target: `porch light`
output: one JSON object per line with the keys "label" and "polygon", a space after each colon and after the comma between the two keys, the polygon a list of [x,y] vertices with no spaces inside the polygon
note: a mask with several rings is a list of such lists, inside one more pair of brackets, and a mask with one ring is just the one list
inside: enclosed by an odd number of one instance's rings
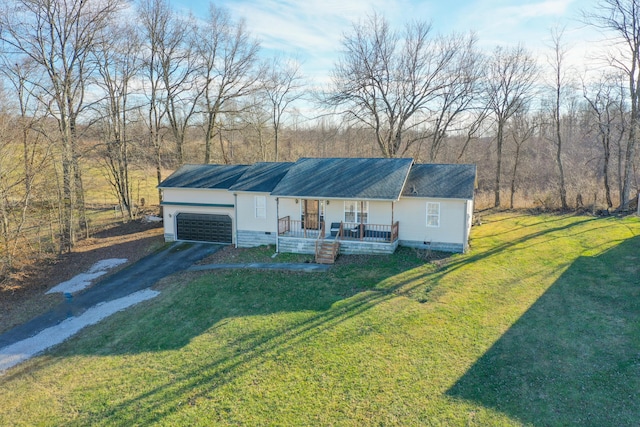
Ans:
{"label": "porch light", "polygon": [[299,199],[295,199],[295,203],[298,204],[299,203]]}
{"label": "porch light", "polygon": [[330,201],[328,200],[326,200],[326,205],[329,205],[330,203]]}

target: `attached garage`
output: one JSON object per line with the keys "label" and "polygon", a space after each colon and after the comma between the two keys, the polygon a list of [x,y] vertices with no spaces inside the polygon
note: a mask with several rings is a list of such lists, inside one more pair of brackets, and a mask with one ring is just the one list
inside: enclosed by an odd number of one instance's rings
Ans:
{"label": "attached garage", "polygon": [[159,187],[162,191],[162,201],[165,241],[194,241],[233,244],[236,238],[235,231],[235,195],[229,189],[244,173],[249,167],[242,165],[184,165],[163,181]]}
{"label": "attached garage", "polygon": [[233,229],[231,217],[227,215],[213,214],[181,213],[176,216],[177,240],[188,241],[197,241],[221,243],[232,243]]}

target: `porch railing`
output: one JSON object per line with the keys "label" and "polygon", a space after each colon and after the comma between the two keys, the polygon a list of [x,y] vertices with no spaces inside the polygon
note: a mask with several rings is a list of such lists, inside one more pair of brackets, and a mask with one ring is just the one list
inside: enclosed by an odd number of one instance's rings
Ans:
{"label": "porch railing", "polygon": [[286,234],[290,229],[290,221],[291,221],[289,216],[287,216],[283,218],[279,218],[278,225],[278,234],[281,235]]}
{"label": "porch railing", "polygon": [[325,230],[325,224],[323,220],[314,224],[314,227],[305,227],[304,221],[292,219],[288,216],[280,219],[278,229],[281,236],[309,238],[317,238],[321,235],[324,236]]}
{"label": "porch railing", "polygon": [[395,222],[393,225],[383,224],[373,224],[351,223],[342,223],[342,233],[341,238],[345,240],[359,240],[366,241],[389,242],[393,242],[398,238],[399,222]]}
{"label": "porch railing", "polygon": [[326,225],[325,221],[320,221],[315,228],[304,227],[304,221],[293,220],[288,216],[279,219],[279,223],[278,232],[280,236],[317,239],[318,238],[331,237],[344,240],[356,240],[374,242],[393,242],[398,239],[399,225],[397,221],[391,225],[387,224],[368,224],[341,222],[339,223],[331,223],[330,234],[327,235]]}

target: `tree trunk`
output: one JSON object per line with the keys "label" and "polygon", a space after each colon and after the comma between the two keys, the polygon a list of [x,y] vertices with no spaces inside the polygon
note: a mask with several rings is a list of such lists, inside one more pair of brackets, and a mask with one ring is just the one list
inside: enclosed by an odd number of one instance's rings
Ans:
{"label": "tree trunk", "polygon": [[63,181],[62,198],[61,202],[62,206],[62,225],[60,247],[60,252],[70,252],[75,243],[75,232],[74,228],[75,220],[75,215],[74,210],[75,200],[73,162],[73,158],[69,141],[64,140],[62,150],[62,163]]}
{"label": "tree trunk", "polygon": [[638,83],[636,80],[636,73],[638,57],[639,53],[637,49],[633,49],[633,60],[629,75],[629,87],[631,106],[629,133],[628,143],[625,152],[624,175],[624,180],[622,188],[621,201],[620,207],[623,209],[627,208],[631,200],[630,197],[634,166],[636,137],[639,118],[638,103],[639,99],[638,88]]}
{"label": "tree trunk", "polygon": [[613,206],[611,195],[609,180],[609,166],[610,150],[607,143],[605,143],[604,152],[604,160],[603,171],[604,185],[607,204],[608,208],[612,208]]}
{"label": "tree trunk", "polygon": [[[159,186],[162,181],[162,168],[160,151],[159,147],[157,147],[155,153],[156,172],[157,182]],[[160,188],[158,188],[158,199],[160,205],[162,202],[162,192]]]}
{"label": "tree trunk", "polygon": [[504,121],[499,119],[498,123],[497,142],[497,161],[496,174],[494,194],[494,207],[499,208],[501,204],[500,197],[501,172],[502,160],[503,136]]}
{"label": "tree trunk", "polygon": [[515,182],[516,183],[517,170],[519,158],[520,146],[518,143],[516,146],[516,150],[513,169],[512,172],[510,198],[510,209],[514,209]]}
{"label": "tree trunk", "polygon": [[[207,120],[205,136],[205,148],[204,163],[207,164],[211,163],[211,154],[213,142],[213,138],[216,136],[215,127],[215,122],[217,117],[217,113],[210,111],[207,115]],[[215,105],[214,108],[218,108]]]}
{"label": "tree trunk", "polygon": [[279,128],[280,127],[276,126],[274,128],[275,133],[274,131],[275,158],[275,162],[278,162],[279,160]]}
{"label": "tree trunk", "polygon": [[74,180],[76,195],[76,204],[78,211],[78,216],[80,229],[83,233],[82,235],[86,238],[90,238],[88,219],[87,219],[82,176],[82,172],[78,160],[78,156],[75,152],[73,158],[74,176]]}
{"label": "tree trunk", "polygon": [[223,159],[224,164],[230,164],[230,161],[224,148],[224,140],[222,134],[222,132],[218,132],[220,148]]}
{"label": "tree trunk", "polygon": [[562,138],[561,134],[560,111],[559,112],[560,104],[559,100],[560,98],[559,89],[558,89],[556,105],[555,119],[556,141],[556,163],[558,168],[559,174],[559,191],[561,203],[561,207],[564,211],[568,209],[564,171],[561,155],[562,151]]}
{"label": "tree trunk", "polygon": [[632,117],[630,127],[629,137],[626,150],[625,151],[624,172],[623,183],[621,198],[621,203],[620,207],[624,209],[627,207],[630,201],[630,197],[633,174],[633,165],[635,154],[635,147],[636,129],[638,118],[636,117],[637,111],[637,107],[632,104]]}
{"label": "tree trunk", "polygon": [[563,164],[561,158],[561,147],[560,136],[558,133],[558,142],[556,154],[556,162],[558,167],[559,173],[559,190],[562,210],[566,210],[568,209],[565,180]]}

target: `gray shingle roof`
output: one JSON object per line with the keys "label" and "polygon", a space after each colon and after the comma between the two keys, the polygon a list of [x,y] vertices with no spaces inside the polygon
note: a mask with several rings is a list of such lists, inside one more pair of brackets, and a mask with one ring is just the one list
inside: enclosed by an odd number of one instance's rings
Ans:
{"label": "gray shingle roof", "polygon": [[423,197],[446,198],[473,199],[476,179],[476,166],[467,164],[416,164],[412,167],[402,194],[403,197]]}
{"label": "gray shingle roof", "polygon": [[245,165],[184,165],[177,170],[163,181],[158,187],[161,188],[189,188],[212,189],[229,189],[242,175],[249,167]]}
{"label": "gray shingle roof", "polygon": [[273,196],[282,196],[306,198],[378,199],[383,200],[398,200],[413,161],[412,159],[350,158],[302,158],[296,162],[272,192]]}
{"label": "gray shingle roof", "polygon": [[290,162],[259,162],[249,167],[239,179],[236,183],[231,186],[229,190],[236,191],[267,192],[271,192],[286,174],[294,163]]}

